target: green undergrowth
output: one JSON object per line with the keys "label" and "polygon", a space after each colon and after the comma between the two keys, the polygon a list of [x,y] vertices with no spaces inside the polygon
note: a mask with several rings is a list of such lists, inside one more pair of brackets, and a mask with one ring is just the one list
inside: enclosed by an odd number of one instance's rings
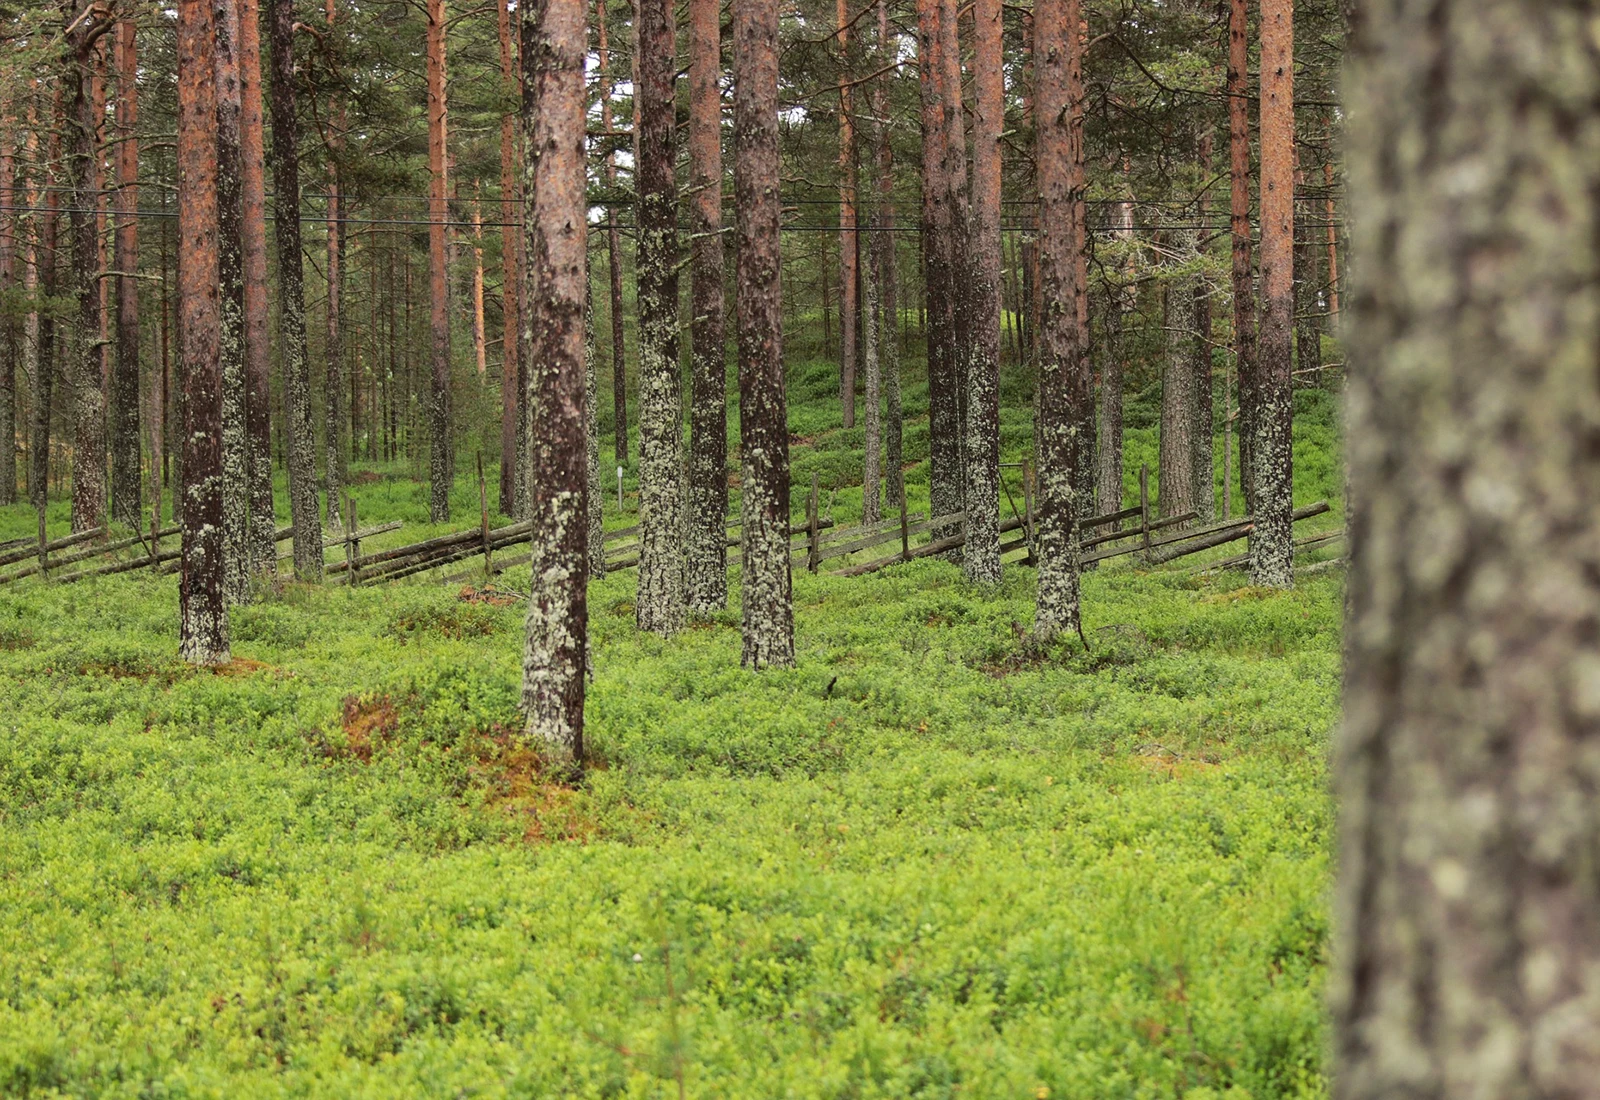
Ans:
{"label": "green undergrowth", "polygon": [[[460,1096],[904,1098],[1325,1097],[1322,998],[1332,826],[1325,757],[1338,699],[1341,577],[1324,571],[1285,594],[1252,589],[1242,574],[1110,565],[1085,576],[1086,640],[1032,641],[1032,570],[1010,565],[997,592],[974,592],[951,562],[925,561],[858,578],[795,575],[798,666],[754,675],[739,668],[738,604],[667,642],[633,630],[631,570],[592,585],[591,771],[578,787],[548,782],[517,735],[524,565],[487,590],[419,581],[357,589],[278,583],[232,614],[234,665],[200,673],[176,660],[176,581],[132,574],[71,586],[14,585],[0,591],[0,1092],[18,1097]],[[794,424],[796,469],[840,460],[839,425],[802,403]],[[1312,500],[1333,429],[1311,414],[1298,436]],[[403,511],[373,492],[369,523]]]}

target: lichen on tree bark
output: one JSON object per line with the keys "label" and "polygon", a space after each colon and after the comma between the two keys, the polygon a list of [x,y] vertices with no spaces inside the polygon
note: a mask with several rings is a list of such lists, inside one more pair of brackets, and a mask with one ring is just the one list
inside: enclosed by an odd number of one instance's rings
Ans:
{"label": "lichen on tree bark", "polygon": [[673,6],[669,0],[641,0],[638,6],[640,86],[638,92],[638,228],[637,303],[639,322],[640,460],[640,549],[637,573],[636,619],[639,629],[669,637],[684,627],[687,609],[685,564],[684,479],[678,309],[676,190],[674,179],[674,93],[677,69]]}
{"label": "lichen on tree bark", "polygon": [[525,319],[530,331],[529,384],[529,477],[532,570],[524,652],[522,701],[528,736],[557,770],[583,764],[584,700],[587,651],[588,434],[585,331],[588,273],[586,257],[584,83],[586,25],[584,0],[538,0],[524,11],[523,111],[527,137],[524,185],[529,204],[525,251],[529,289]]}
{"label": "lichen on tree bark", "polygon": [[1600,210],[1600,47],[1594,2],[1525,0],[1398,1],[1365,9],[1356,32],[1347,91],[1353,293],[1347,296],[1351,565],[1346,621],[1345,719],[1337,740],[1340,860],[1332,989],[1336,1096],[1344,1100],[1465,1097],[1541,1098],[1594,1096],[1600,1061],[1600,921],[1594,854],[1600,823],[1595,746],[1600,735]]}
{"label": "lichen on tree bark", "polygon": [[741,0],[733,9],[735,88],[735,188],[738,248],[737,309],[740,395],[743,663],[748,668],[785,667],[795,663],[794,630],[789,544],[790,500],[789,446],[782,351],[778,117],[778,10],[776,0]]}

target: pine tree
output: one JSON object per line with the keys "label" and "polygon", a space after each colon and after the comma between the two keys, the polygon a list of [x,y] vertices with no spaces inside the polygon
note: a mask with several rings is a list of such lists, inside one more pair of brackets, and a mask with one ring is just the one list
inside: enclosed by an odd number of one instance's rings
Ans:
{"label": "pine tree", "polygon": [[528,266],[530,345],[530,495],[532,534],[532,584],[526,621],[522,697],[528,737],[555,767],[581,767],[584,755],[584,701],[587,643],[587,419],[584,317],[587,298],[585,179],[585,85],[586,25],[584,0],[537,0],[524,13],[524,123],[527,133],[525,178],[530,204],[525,249]]}
{"label": "pine tree", "polygon": [[1292,587],[1292,566],[1291,329],[1294,305],[1293,280],[1293,159],[1294,155],[1293,82],[1293,0],[1263,0],[1261,7],[1260,184],[1262,314],[1260,324],[1252,448],[1255,471],[1252,511],[1255,522],[1250,542],[1252,583],[1265,587]]}
{"label": "pine tree", "polygon": [[999,539],[999,387],[1001,299],[1001,144],[1004,125],[1001,0],[977,0],[974,9],[974,113],[970,232],[967,241],[974,280],[966,292],[972,299],[966,373],[967,419],[964,425],[966,538],[963,550],[964,574],[971,584],[997,585],[1001,578]]}
{"label": "pine tree", "polygon": [[778,9],[776,0],[739,0],[733,5],[735,186],[738,271],[736,285],[740,397],[743,663],[746,668],[787,667],[794,663],[794,625],[788,529],[790,520],[789,447],[782,352],[778,115]]}
{"label": "pine tree", "polygon": [[431,391],[428,399],[430,439],[430,523],[445,523],[450,519],[450,494],[454,478],[451,397],[451,351],[446,237],[448,217],[446,69],[446,0],[428,0],[426,50],[429,190],[428,214],[429,232]]}
{"label": "pine tree", "polygon": [[179,232],[181,257],[178,267],[183,401],[182,524],[180,599],[180,648],[185,660],[204,667],[229,661],[228,618],[223,587],[223,514],[221,427],[222,406],[220,358],[217,173],[218,121],[211,0],[180,0],[177,23]]}
{"label": "pine tree", "polygon": [[294,0],[270,0],[269,41],[275,218],[274,223],[278,260],[278,351],[281,358],[285,450],[294,539],[293,550],[295,577],[308,583],[322,580],[323,550],[315,483],[314,442],[306,334],[300,224],[298,216],[300,191],[294,49],[295,19]]}
{"label": "pine tree", "polygon": [[242,241],[243,203],[241,159],[241,122],[242,100],[238,49],[239,21],[236,0],[212,0],[215,71],[214,93],[217,112],[215,173],[219,294],[218,301],[218,345],[220,360],[223,593],[229,603],[244,603],[248,598],[251,567],[249,513],[249,445],[246,420],[248,393],[245,356],[244,283]]}
{"label": "pine tree", "polygon": [[[136,22],[129,12],[120,13],[113,41],[114,67],[117,78],[115,121],[117,141],[115,150],[117,215],[114,244],[116,312],[116,353],[111,380],[109,430],[111,466],[111,507],[113,518],[136,528],[141,525],[140,371],[137,269],[139,261],[137,231],[139,145],[137,135],[138,90],[137,81],[138,64]],[[11,438],[0,426],[0,437]]]}
{"label": "pine tree", "polygon": [[855,126],[853,112],[850,7],[848,0],[836,0],[836,40],[842,63],[839,93],[839,274],[841,353],[840,372],[840,398],[843,428],[853,428],[856,420],[855,393],[859,352],[858,314],[857,181]]}
{"label": "pine tree", "polygon": [[1250,151],[1248,57],[1249,12],[1248,0],[1230,0],[1226,86],[1229,126],[1231,270],[1233,347],[1239,402],[1239,461],[1240,479],[1247,512],[1254,498],[1254,468],[1253,447],[1257,385],[1257,334],[1252,262],[1250,179],[1251,156]]}
{"label": "pine tree", "polygon": [[722,239],[721,70],[719,0],[689,0],[690,67],[689,173],[692,285],[690,446],[687,465],[687,527],[686,532],[688,604],[691,611],[707,615],[721,610],[727,603],[726,522],[728,505],[723,243]]}
{"label": "pine tree", "polygon": [[1039,566],[1035,635],[1042,639],[1081,630],[1077,475],[1081,450],[1088,442],[1084,421],[1092,419],[1089,349],[1082,313],[1087,283],[1085,242],[1082,236],[1084,102],[1079,0],[1039,0],[1034,9],[1036,92],[1036,168],[1039,197],[1039,277],[1041,301],[1037,398],[1038,514],[1036,543]]}
{"label": "pine tree", "polygon": [[674,180],[674,103],[677,66],[672,0],[638,0],[639,84],[637,88],[638,214],[637,306],[639,315],[640,463],[640,546],[636,616],[639,629],[670,637],[683,627],[686,615],[681,387],[679,378],[676,195]]}
{"label": "pine tree", "polygon": [[271,351],[268,327],[267,252],[265,220],[265,172],[262,89],[258,0],[238,0],[239,23],[241,228],[247,393],[246,416],[248,447],[249,554],[251,571],[276,572],[276,553],[271,440]]}
{"label": "pine tree", "polygon": [[500,207],[503,285],[502,295],[501,452],[499,507],[502,513],[523,518],[517,502],[517,476],[523,451],[518,446],[520,420],[526,384],[520,358],[519,234],[516,225],[519,208],[516,167],[516,146],[518,67],[519,45],[513,40],[511,10],[512,0],[496,0],[501,79],[507,100],[500,119],[501,202]]}

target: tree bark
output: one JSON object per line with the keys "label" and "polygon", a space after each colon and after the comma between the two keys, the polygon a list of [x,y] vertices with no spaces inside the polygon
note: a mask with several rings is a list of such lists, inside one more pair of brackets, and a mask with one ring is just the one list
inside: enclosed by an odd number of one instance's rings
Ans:
{"label": "tree bark", "polygon": [[271,106],[275,208],[275,234],[278,256],[278,346],[282,364],[284,438],[292,523],[294,527],[293,551],[295,575],[300,581],[321,582],[323,554],[315,483],[314,434],[311,407],[299,212],[298,128],[294,68],[294,0],[269,0],[271,16],[269,42],[272,87]]}
{"label": "tree bark", "polygon": [[951,198],[946,179],[948,168],[946,91],[943,76],[940,0],[918,0],[918,51],[923,164],[922,231],[930,433],[930,512],[936,516],[959,513],[964,506],[961,467],[959,386],[957,376],[962,367],[956,354],[954,298],[955,288]]}
{"label": "tree bark", "polygon": [[951,383],[954,389],[955,418],[953,483],[948,489],[959,510],[964,509],[968,483],[968,466],[965,443],[969,415],[968,386],[976,303],[973,291],[978,281],[971,244],[971,211],[963,102],[959,23],[960,4],[955,0],[939,0],[939,78],[942,85],[941,103],[945,114],[943,151],[945,162],[943,177],[949,196],[949,276],[951,322]]}
{"label": "tree bark", "polygon": [[[903,464],[903,422],[900,365],[900,339],[893,189],[893,157],[887,101],[888,74],[878,80],[873,90],[873,110],[877,132],[877,220],[881,231],[875,235],[876,275],[880,292],[882,321],[880,331],[879,352],[886,409],[884,427],[885,459],[885,497],[890,505],[899,506],[900,479],[897,475]],[[881,64],[898,55],[898,37],[891,38],[887,0],[877,0],[877,30]]]}
{"label": "tree bark", "polygon": [[[1157,492],[1158,512],[1163,517],[1177,516],[1193,511],[1193,437],[1195,396],[1193,382],[1192,337],[1189,331],[1195,280],[1193,275],[1184,275],[1170,280],[1164,291],[1164,319],[1165,353],[1163,358]],[[1194,235],[1189,229],[1169,232],[1167,248],[1186,264],[1193,249]]]}
{"label": "tree bark", "polygon": [[[348,450],[345,444],[343,300],[345,259],[343,249],[340,161],[343,147],[344,108],[337,90],[330,92],[323,138],[327,157],[326,244],[326,334],[324,344],[324,432],[325,504],[328,527],[337,530],[342,527],[342,498]],[[337,10],[336,0],[325,0],[325,35],[334,38]],[[330,74],[336,83],[339,74]]]}
{"label": "tree bark", "polygon": [[[37,507],[45,503],[48,496],[52,406],[56,369],[56,323],[53,311],[40,309],[36,314],[37,322],[29,480],[30,503]],[[37,255],[38,291],[44,298],[54,297],[58,289],[57,282],[62,135],[67,125],[63,87],[58,80],[53,91],[51,114],[53,123],[47,131],[42,203],[36,201],[29,204],[43,206]]]}
{"label": "tree bark", "polygon": [[238,49],[239,21],[236,0],[211,0],[214,43],[216,126],[215,200],[217,213],[218,347],[220,358],[220,397],[223,590],[226,601],[235,604],[246,602],[249,595],[250,557],[247,408],[248,382],[246,375],[242,235],[243,207],[241,160],[241,117],[242,103]]}
{"label": "tree bark", "polygon": [[[503,285],[502,293],[501,406],[499,509],[505,515],[524,518],[517,505],[518,427],[526,379],[520,378],[520,314],[517,216],[519,208],[516,174],[516,115],[509,105],[501,117],[500,147],[501,169],[501,201],[500,208]],[[518,86],[518,51],[512,37],[511,0],[496,0],[501,79],[510,103],[513,89]]]}
{"label": "tree bark", "polygon": [[429,401],[430,451],[430,523],[447,523],[450,518],[450,492],[453,485],[453,464],[451,398],[451,351],[446,236],[449,211],[447,196],[446,26],[446,0],[428,0],[426,53],[428,122],[430,299],[431,363],[431,389]]}
{"label": "tree bark", "polygon": [[782,351],[778,114],[778,8],[776,0],[743,0],[733,6],[735,113],[735,177],[738,277],[736,281],[740,395],[743,663],[746,668],[787,667],[794,663],[794,627],[789,545],[790,493],[789,448]]}
{"label": "tree bark", "polygon": [[[1113,213],[1113,235],[1121,247],[1129,250],[1119,273],[1123,281],[1109,286],[1105,307],[1104,338],[1101,342],[1102,367],[1099,395],[1099,421],[1096,439],[1097,469],[1096,500],[1105,513],[1120,510],[1123,494],[1123,394],[1127,349],[1124,337],[1125,319],[1135,309],[1137,264],[1134,255],[1134,203],[1129,190],[1117,204]],[[1024,259],[1024,283],[1032,282]],[[1129,174],[1124,163],[1124,177]]]}
{"label": "tree bark", "polygon": [[223,588],[223,520],[218,222],[216,162],[218,147],[218,108],[215,84],[214,35],[211,0],[180,0],[178,11],[178,177],[180,230],[179,297],[182,376],[186,397],[184,402],[181,525],[180,648],[185,661],[204,667],[229,661],[228,617]]}
{"label": "tree bark", "polygon": [[1082,309],[1087,286],[1085,243],[1082,238],[1084,102],[1079,0],[1039,0],[1034,9],[1036,92],[1036,170],[1039,193],[1039,276],[1041,300],[1038,377],[1038,508],[1036,551],[1039,562],[1035,634],[1043,640],[1080,630],[1080,541],[1076,523],[1079,513],[1075,476],[1086,437],[1084,421],[1092,419],[1090,365]]}
{"label": "tree bark", "polygon": [[725,608],[727,600],[726,519],[728,511],[724,278],[722,215],[721,96],[718,81],[721,71],[720,0],[689,0],[690,63],[689,173],[692,256],[690,448],[688,458],[687,582],[690,611],[709,615]]}
{"label": "tree bark", "polygon": [[523,111],[528,136],[524,180],[531,206],[525,246],[530,288],[530,494],[532,537],[532,584],[526,621],[522,697],[527,736],[557,768],[581,767],[584,756],[584,699],[587,645],[587,417],[584,321],[588,277],[585,249],[585,0],[537,0],[524,14],[523,37],[527,50],[523,80]]}
{"label": "tree bark", "polygon": [[1600,917],[1593,851],[1600,824],[1593,759],[1600,721],[1600,413],[1596,398],[1600,170],[1593,4],[1460,0],[1448,6],[1405,0],[1366,8],[1355,34],[1347,89],[1351,250],[1348,395],[1351,565],[1346,621],[1345,702],[1337,755],[1340,850],[1332,981],[1334,1096],[1343,1099],[1471,1097],[1535,1100],[1594,1096],[1600,1064]]}
{"label": "tree bark", "polygon": [[[606,212],[608,267],[610,286],[610,312],[614,425],[614,454],[617,464],[626,466],[629,456],[625,356],[625,329],[620,234],[613,205],[608,204]],[[611,98],[614,90],[607,39],[606,0],[596,0],[599,42],[598,65],[601,76],[602,129],[609,135],[613,128]],[[614,193],[617,186],[616,158],[614,149],[608,149],[605,161],[605,177],[608,188]]]}
{"label": "tree bark", "polygon": [[140,371],[137,266],[138,141],[136,131],[138,101],[136,24],[130,13],[122,13],[114,33],[114,65],[117,75],[117,96],[115,105],[117,206],[113,267],[120,273],[115,281],[117,346],[110,401],[111,505],[113,518],[138,529],[141,523]]}
{"label": "tree bark", "polygon": [[1001,0],[976,0],[974,7],[973,57],[974,113],[970,232],[966,243],[971,259],[969,268],[974,278],[965,291],[972,299],[966,368],[967,420],[964,426],[966,473],[966,537],[963,548],[964,573],[970,584],[993,585],[1000,582],[999,385],[1001,302],[1001,144],[1004,127],[1004,104]]}
{"label": "tree bark", "polygon": [[[16,461],[17,367],[24,347],[16,318],[8,315],[0,318],[0,505],[15,503],[16,497]],[[28,203],[18,202],[15,193],[18,170],[16,158],[17,121],[12,103],[8,100],[4,105],[0,125],[0,293],[9,292],[17,285],[19,268],[17,257],[19,213],[14,208]]]}
{"label": "tree bark", "polygon": [[107,499],[106,404],[101,354],[102,298],[96,216],[98,201],[95,166],[99,154],[98,121],[94,112],[94,87],[97,62],[96,45],[112,24],[97,8],[87,14],[76,0],[63,0],[63,26],[73,28],[65,34],[66,55],[63,77],[67,89],[69,113],[68,138],[69,235],[71,250],[71,294],[76,304],[76,323],[72,330],[69,366],[73,416],[72,488],[72,531],[85,531],[104,525]]}
{"label": "tree bark", "polygon": [[592,289],[586,282],[584,331],[587,477],[587,537],[586,562],[589,579],[604,580],[606,573],[604,542],[604,488],[600,459],[600,435],[597,394],[596,336]]}
{"label": "tree bark", "polygon": [[[1212,368],[1212,327],[1211,288],[1208,278],[1202,273],[1195,278],[1191,300],[1192,337],[1190,342],[1191,382],[1193,393],[1191,440],[1191,502],[1201,527],[1216,519],[1213,442],[1214,430],[1214,402]],[[1208,128],[1200,134],[1197,143],[1197,165],[1202,183],[1211,179],[1212,136]],[[1197,220],[1202,226],[1210,223],[1209,191],[1203,189],[1197,201]],[[1205,240],[1210,230],[1202,230],[1198,243],[1202,256],[1208,251]]]}
{"label": "tree bark", "polygon": [[1248,47],[1249,19],[1249,0],[1230,0],[1229,38],[1226,86],[1228,101],[1230,165],[1230,211],[1233,350],[1239,400],[1239,470],[1246,511],[1250,512],[1254,494],[1254,471],[1253,448],[1257,383],[1257,339],[1250,217],[1250,153]]}
{"label": "tree bark", "polygon": [[1337,210],[1334,193],[1334,167],[1330,154],[1323,164],[1323,175],[1325,190],[1324,212],[1325,216],[1328,309],[1330,328],[1338,324],[1340,312],[1340,288],[1338,258]]}
{"label": "tree bark", "polygon": [[271,440],[271,350],[268,329],[267,256],[265,217],[265,174],[262,89],[258,0],[238,0],[239,25],[241,226],[240,239],[243,267],[243,294],[247,391],[246,420],[248,443],[249,558],[251,571],[276,572],[275,511],[273,492]]}
{"label": "tree bark", "polygon": [[862,522],[868,524],[880,522],[882,518],[881,468],[880,459],[882,446],[881,379],[879,349],[882,335],[873,265],[870,261],[861,267],[860,276],[863,304],[862,356],[865,379],[863,469],[863,501]]}
{"label": "tree bark", "polygon": [[1256,521],[1250,542],[1252,583],[1265,587],[1293,587],[1292,569],[1291,328],[1294,305],[1293,274],[1293,181],[1294,131],[1293,108],[1293,0],[1263,0],[1261,8],[1261,65],[1260,178],[1262,308],[1252,446],[1256,470],[1252,514]]}
{"label": "tree bark", "polygon": [[[1310,384],[1320,384],[1321,361],[1319,303],[1320,279],[1309,209],[1305,201],[1295,201],[1293,254],[1294,272],[1294,342],[1295,368]],[[1304,196],[1305,172],[1298,166],[1298,148],[1294,176],[1294,191],[1297,196]]]}
{"label": "tree bark", "polygon": [[636,615],[639,629],[669,637],[682,628],[686,615],[681,388],[678,351],[678,245],[675,225],[676,191],[674,180],[674,102],[677,64],[672,0],[639,0],[638,146],[639,223],[637,293],[640,330],[640,553]]}
{"label": "tree bark", "polygon": [[853,428],[856,420],[855,399],[858,352],[858,268],[856,195],[857,173],[852,87],[849,82],[853,74],[849,0],[836,0],[838,46],[841,60],[839,100],[839,194],[840,264],[839,268],[841,349],[840,396],[843,428]]}

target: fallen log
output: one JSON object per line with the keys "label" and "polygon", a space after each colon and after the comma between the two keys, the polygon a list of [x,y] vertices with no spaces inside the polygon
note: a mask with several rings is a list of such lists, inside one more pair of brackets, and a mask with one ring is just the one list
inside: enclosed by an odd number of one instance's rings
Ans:
{"label": "fallen log", "polygon": [[[1168,545],[1168,549],[1151,556],[1149,564],[1161,564],[1245,537],[1254,530],[1254,521],[1247,519],[1230,525],[1226,524],[1202,531],[1188,532],[1151,544],[1155,546]],[[1327,501],[1320,501],[1292,512],[1292,523],[1331,511]]]}
{"label": "fallen log", "polygon": [[[898,563],[938,555],[964,546],[965,532],[932,541],[910,551],[852,566],[831,572],[835,576],[856,576],[868,574]],[[1023,527],[1022,520],[1016,516],[1001,522],[999,532],[1003,534]],[[940,517],[947,521],[952,517]],[[959,513],[960,518],[964,518],[964,513]]]}
{"label": "fallen log", "polygon": [[[44,543],[46,554],[98,538],[105,534],[106,528],[102,526],[75,533]],[[39,542],[35,539],[29,541],[26,546],[0,554],[0,565],[12,564],[39,555]]]}

